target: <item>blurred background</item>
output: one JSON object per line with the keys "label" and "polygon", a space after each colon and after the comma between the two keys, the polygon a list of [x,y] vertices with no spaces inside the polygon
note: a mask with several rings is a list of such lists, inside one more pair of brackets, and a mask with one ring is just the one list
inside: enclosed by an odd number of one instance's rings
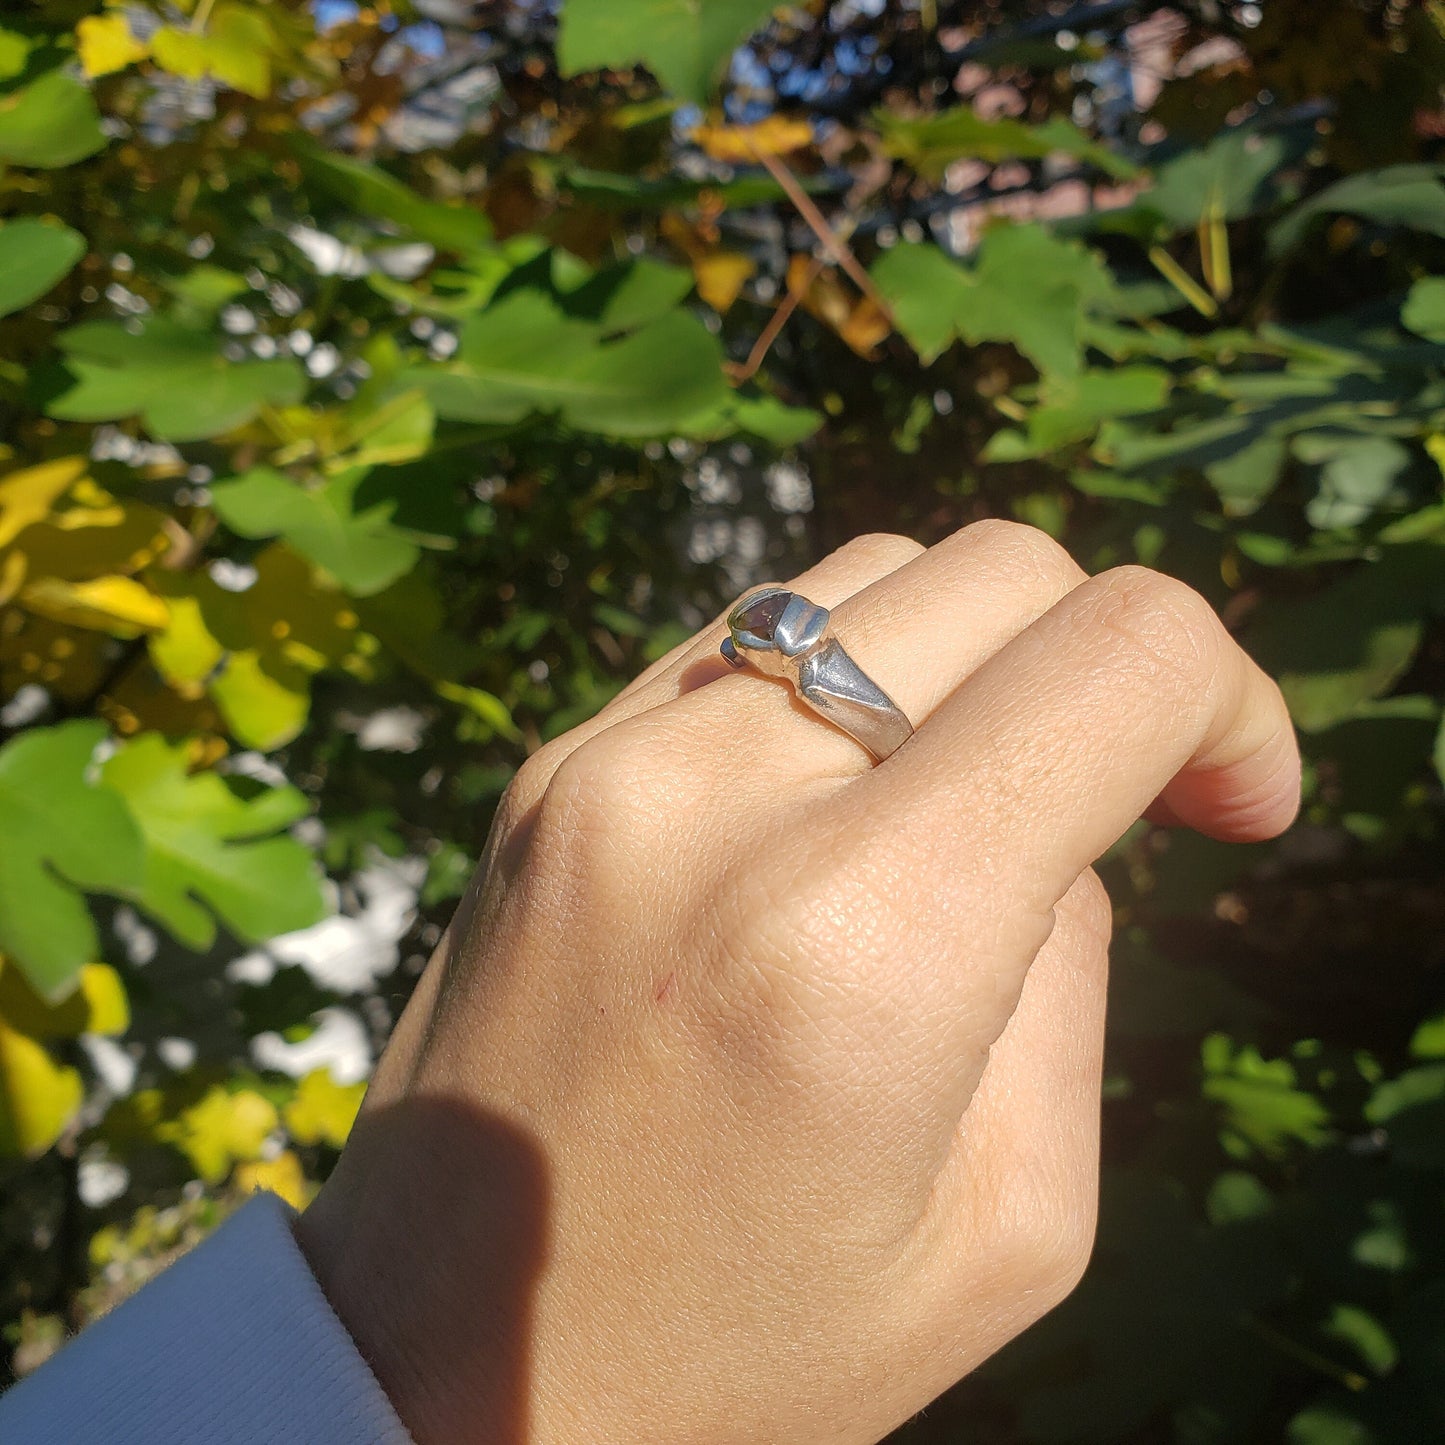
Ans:
{"label": "blurred background", "polygon": [[895,1438],[991,1445],[1422,1445],[1445,1438],[1445,732],[1445,5],[1391,0],[837,1],[775,6],[767,0],[13,0],[0,17],[0,1301],[8,1370],[21,1375],[262,1186],[303,1205],[335,1161],[380,1047],[463,887],[511,770],[755,580],[784,576],[861,530],[905,531],[926,543],[985,515],[1017,518],[1057,536],[1090,571],[1137,559],[1198,587],[1286,690],[1308,760],[1303,817],[1277,845],[1237,849],[1140,825],[1102,865],[1117,907],[1100,1246],[1077,1296]]}

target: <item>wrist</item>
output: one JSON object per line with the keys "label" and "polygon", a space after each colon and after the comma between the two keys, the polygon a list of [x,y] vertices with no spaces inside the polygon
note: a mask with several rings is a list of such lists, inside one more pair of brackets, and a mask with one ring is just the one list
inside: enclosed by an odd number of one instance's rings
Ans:
{"label": "wrist", "polygon": [[539,1150],[518,1131],[461,1106],[434,1101],[410,1101],[363,1115],[336,1173],[295,1226],[297,1240],[331,1305],[390,1399],[417,1445],[509,1445],[534,1438],[530,1429],[532,1298],[540,1268],[546,1209]]}

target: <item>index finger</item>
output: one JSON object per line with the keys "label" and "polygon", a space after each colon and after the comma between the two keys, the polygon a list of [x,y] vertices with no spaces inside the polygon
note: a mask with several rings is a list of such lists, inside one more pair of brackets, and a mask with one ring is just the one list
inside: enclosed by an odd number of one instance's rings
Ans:
{"label": "index finger", "polygon": [[940,886],[987,874],[1021,903],[1047,912],[1087,868],[1159,797],[1173,817],[1213,836],[1243,841],[1272,837],[1290,825],[1299,804],[1299,758],[1287,710],[1275,684],[1245,655],[1204,600],[1182,583],[1143,568],[1125,566],[1081,584],[962,683],[901,749],[834,800],[857,828],[859,802],[882,831],[910,839],[922,883]]}

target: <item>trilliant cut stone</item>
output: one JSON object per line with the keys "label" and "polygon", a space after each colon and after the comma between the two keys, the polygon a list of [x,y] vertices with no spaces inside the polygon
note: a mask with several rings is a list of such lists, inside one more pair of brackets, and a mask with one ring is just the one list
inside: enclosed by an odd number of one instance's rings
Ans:
{"label": "trilliant cut stone", "polygon": [[735,625],[740,629],[748,631],[761,640],[767,642],[772,641],[778,624],[792,597],[791,593],[783,591],[765,595],[737,610],[734,617]]}

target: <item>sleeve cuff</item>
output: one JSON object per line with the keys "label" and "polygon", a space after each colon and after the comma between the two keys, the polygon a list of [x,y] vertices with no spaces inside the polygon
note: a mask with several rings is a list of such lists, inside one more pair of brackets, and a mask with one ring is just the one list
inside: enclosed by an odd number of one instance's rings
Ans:
{"label": "sleeve cuff", "polygon": [[260,1195],[126,1303],[89,1327],[47,1364],[0,1399],[0,1437],[9,1445],[196,1445],[412,1445],[409,1435],[319,1286],[291,1232],[292,1212],[275,1196]]}

